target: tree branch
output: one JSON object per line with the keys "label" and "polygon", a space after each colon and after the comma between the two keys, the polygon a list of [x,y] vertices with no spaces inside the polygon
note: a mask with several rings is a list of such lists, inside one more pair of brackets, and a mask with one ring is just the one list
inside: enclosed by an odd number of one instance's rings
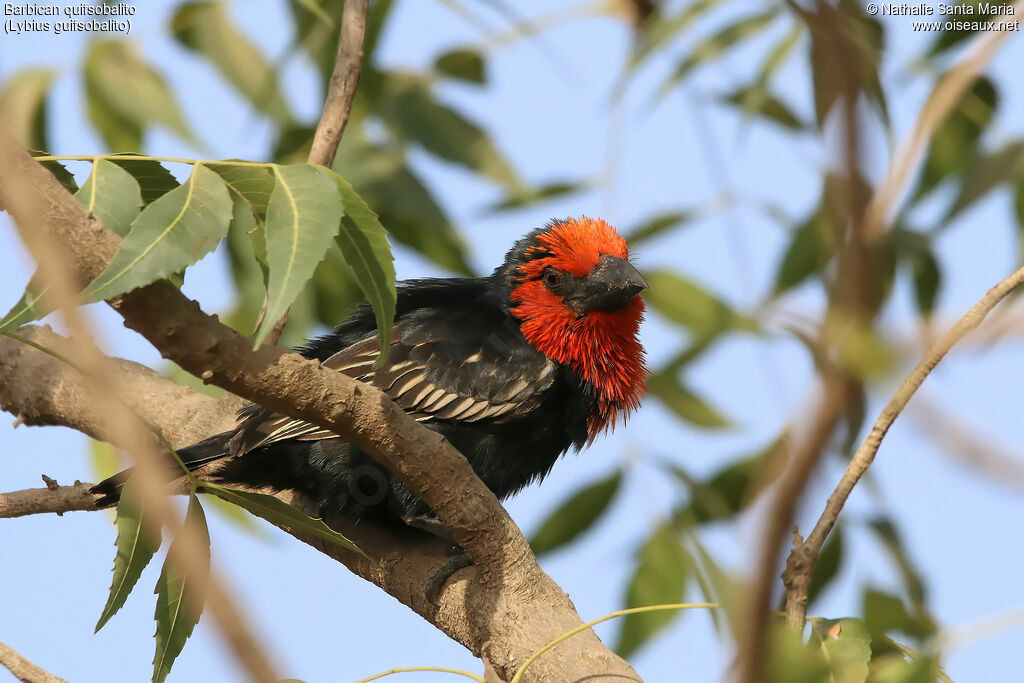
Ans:
{"label": "tree branch", "polygon": [[97,495],[90,492],[90,485],[77,482],[71,486],[49,486],[45,488],[21,490],[8,493],[0,493],[0,518],[12,518],[43,513],[55,513],[59,515],[69,511],[93,511],[99,509],[96,505]]}
{"label": "tree branch", "polygon": [[14,677],[23,683],[68,683],[64,680],[40,668],[0,641],[0,663],[12,673]]}
{"label": "tree branch", "polygon": [[821,516],[806,541],[790,552],[783,578],[787,591],[786,609],[788,622],[802,624],[806,613],[807,594],[811,575],[821,549],[852,490],[871,464],[886,433],[908,402],[930,373],[952,347],[967,334],[978,327],[990,311],[1015,288],[1024,282],[1024,268],[1020,268],[991,289],[960,320],[957,324],[938,340],[909,374],[881,412],[868,435],[855,453],[841,479],[831,495]]}
{"label": "tree branch", "polygon": [[[353,561],[355,572],[377,583],[492,665],[499,674],[508,677],[540,646],[582,623],[564,592],[539,567],[526,540],[488,488],[475,475],[465,459],[443,437],[416,422],[377,389],[323,368],[295,353],[267,345],[253,352],[250,341],[208,316],[170,284],[161,281],[110,302],[129,326],[142,334],[167,357],[198,377],[271,409],[328,428],[376,458],[410,485],[439,516],[477,565],[479,572],[465,571],[469,584],[449,582],[436,609],[421,594],[426,581],[402,587]],[[67,248],[71,262],[83,282],[98,274],[116,250],[118,239],[80,205],[46,170],[21,151],[13,158],[0,193],[0,200],[19,194],[36,196],[54,234]],[[599,672],[636,677],[629,665],[605,648],[591,631],[577,637],[571,645],[552,650],[530,668],[529,679],[576,679]]]}

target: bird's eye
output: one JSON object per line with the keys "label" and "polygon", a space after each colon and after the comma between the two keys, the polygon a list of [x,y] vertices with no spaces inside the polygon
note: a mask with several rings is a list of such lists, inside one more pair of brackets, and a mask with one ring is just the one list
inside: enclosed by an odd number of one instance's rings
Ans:
{"label": "bird's eye", "polygon": [[550,289],[554,289],[560,285],[562,281],[562,273],[558,270],[552,267],[547,267],[543,272],[543,280],[545,285]]}

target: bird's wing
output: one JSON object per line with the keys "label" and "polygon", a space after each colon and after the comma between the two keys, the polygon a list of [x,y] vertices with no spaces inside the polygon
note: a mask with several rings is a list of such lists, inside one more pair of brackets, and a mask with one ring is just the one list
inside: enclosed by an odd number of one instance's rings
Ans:
{"label": "bird's wing", "polygon": [[[381,367],[375,367],[381,349],[376,331],[327,358],[322,366],[376,386],[419,421],[451,420],[463,422],[506,421],[534,410],[555,379],[556,364],[529,346],[514,323],[503,325],[482,325],[471,316],[448,316],[443,318],[416,316],[396,322],[388,359]],[[338,437],[334,433],[315,425],[254,406],[248,409],[231,440],[231,450],[238,456],[259,447],[286,440],[314,440]]]}

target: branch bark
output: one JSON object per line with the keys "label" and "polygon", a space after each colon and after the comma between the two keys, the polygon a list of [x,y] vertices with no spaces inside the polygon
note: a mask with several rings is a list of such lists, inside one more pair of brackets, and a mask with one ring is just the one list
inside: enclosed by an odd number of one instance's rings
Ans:
{"label": "branch bark", "polygon": [[[466,461],[444,438],[414,421],[380,391],[326,369],[294,353],[270,345],[252,352],[250,341],[201,312],[198,306],[165,281],[132,292],[111,302],[129,327],[139,332],[166,356],[196,376],[276,411],[331,429],[373,456],[403,479],[431,506],[476,564],[477,570],[464,570],[465,582],[449,582],[436,609],[421,595],[427,576],[443,563],[439,547],[417,558],[394,557],[394,562],[405,563],[417,583],[399,585],[395,574],[381,575],[377,569],[329,551],[361,576],[375,582],[471,650],[507,679],[541,645],[583,623],[563,591],[540,569],[525,539],[491,492],[478,479]],[[11,162],[11,170],[0,190],[0,200],[18,193],[35,196],[56,238],[68,249],[71,265],[83,282],[98,274],[116,251],[117,237],[83,209],[47,171],[21,151]],[[637,678],[629,665],[604,647],[592,630],[555,649],[530,667],[528,680],[575,679],[600,673]],[[23,407],[9,402],[6,409],[24,413]],[[168,427],[162,419],[155,426]]]}
{"label": "branch bark", "polygon": [[0,664],[7,668],[21,683],[68,683],[64,680],[40,668],[0,641]]}

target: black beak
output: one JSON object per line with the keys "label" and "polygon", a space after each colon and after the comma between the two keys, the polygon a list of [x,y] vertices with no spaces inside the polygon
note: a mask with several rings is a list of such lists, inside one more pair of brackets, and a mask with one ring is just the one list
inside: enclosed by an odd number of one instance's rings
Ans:
{"label": "black beak", "polygon": [[620,309],[629,304],[636,295],[648,288],[648,284],[639,271],[626,260],[608,255],[600,256],[599,263],[584,277],[577,288],[567,299],[567,303],[580,315],[594,310],[607,311]]}

